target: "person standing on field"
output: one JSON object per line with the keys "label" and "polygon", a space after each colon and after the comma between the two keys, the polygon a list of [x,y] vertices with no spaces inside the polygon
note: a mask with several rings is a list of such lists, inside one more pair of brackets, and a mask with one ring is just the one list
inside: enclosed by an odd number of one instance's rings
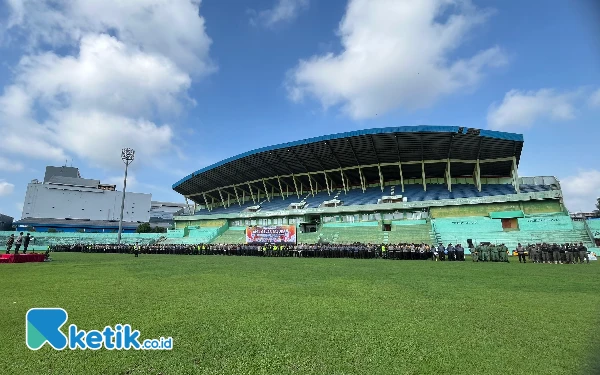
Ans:
{"label": "person standing on field", "polygon": [[478,262],[479,260],[479,254],[481,250],[481,248],[478,244],[476,247],[472,249],[471,254],[473,263],[474,262]]}
{"label": "person standing on field", "polygon": [[6,254],[9,254],[15,239],[14,236],[14,234],[11,234],[7,240],[6,243]]}
{"label": "person standing on field", "polygon": [[548,246],[544,243],[541,247],[542,257],[542,261],[545,265],[545,263],[550,263],[549,256],[549,250]]}
{"label": "person standing on field", "polygon": [[569,243],[564,245],[565,250],[566,262],[568,264],[572,264],[573,262],[573,250]]}
{"label": "person standing on field", "polygon": [[31,239],[30,233],[27,233],[23,240],[23,254],[25,254],[28,249],[29,244]]}
{"label": "person standing on field", "polygon": [[498,262],[499,258],[499,251],[498,253],[499,247],[494,244],[492,244],[490,250],[491,248],[491,261],[494,262]]}
{"label": "person standing on field", "polygon": [[555,264],[561,263],[560,260],[560,249],[559,247],[555,242],[552,246],[552,251],[554,263]]}
{"label": "person standing on field", "polygon": [[526,263],[525,250],[521,244],[522,243],[519,243],[516,249],[518,255],[519,261],[519,263]]}
{"label": "person standing on field", "polygon": [[585,259],[589,265],[589,257],[587,252],[587,248],[582,244],[584,243],[580,243],[578,248],[579,254],[580,263],[583,264],[584,262]]}
{"label": "person standing on field", "polygon": [[15,243],[15,254],[18,254],[18,250],[19,251],[22,244],[23,238],[23,232],[20,232],[19,236],[16,238]]}

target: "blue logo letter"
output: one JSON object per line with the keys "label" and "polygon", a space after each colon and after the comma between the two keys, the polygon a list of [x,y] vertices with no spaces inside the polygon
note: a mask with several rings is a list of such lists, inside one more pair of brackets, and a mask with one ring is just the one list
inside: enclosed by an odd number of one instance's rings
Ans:
{"label": "blue logo letter", "polygon": [[66,347],[68,342],[67,337],[59,330],[66,322],[68,318],[67,312],[61,308],[31,308],[26,315],[26,343],[28,348],[32,350],[39,350],[47,341],[55,350],[62,350]]}

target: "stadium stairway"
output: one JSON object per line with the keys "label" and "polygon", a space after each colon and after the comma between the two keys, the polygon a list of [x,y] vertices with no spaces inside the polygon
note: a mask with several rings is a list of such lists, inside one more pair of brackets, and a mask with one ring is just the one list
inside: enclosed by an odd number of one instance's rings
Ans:
{"label": "stadium stairway", "polygon": [[246,239],[246,234],[245,227],[231,227],[212,240],[211,243],[216,244],[240,244],[245,243]]}
{"label": "stadium stairway", "polygon": [[482,242],[489,242],[497,244],[504,243],[511,251],[520,243],[524,245],[535,243],[565,243],[582,242],[589,248],[595,247],[585,227],[585,223],[572,221],[568,215],[555,215],[557,216],[533,217],[519,219],[519,230],[504,230],[500,220],[481,217],[473,217],[434,219],[433,223],[434,231],[437,235],[437,241],[445,245],[449,243],[467,245],[467,239],[472,239],[475,245]]}

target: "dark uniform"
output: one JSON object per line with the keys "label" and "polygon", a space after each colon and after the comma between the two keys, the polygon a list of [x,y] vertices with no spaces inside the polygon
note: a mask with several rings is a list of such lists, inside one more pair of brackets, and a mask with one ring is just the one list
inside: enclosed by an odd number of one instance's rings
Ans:
{"label": "dark uniform", "polygon": [[519,263],[526,263],[525,250],[521,244],[519,242],[517,249],[517,254],[519,259]]}
{"label": "dark uniform", "polygon": [[23,239],[23,254],[25,254],[28,249],[29,244],[31,239],[31,237],[29,233],[27,233],[25,237]]}
{"label": "dark uniform", "polygon": [[584,262],[585,259],[589,265],[589,257],[587,252],[587,248],[582,244],[584,243],[580,243],[579,247],[578,247],[580,262],[582,265]]}

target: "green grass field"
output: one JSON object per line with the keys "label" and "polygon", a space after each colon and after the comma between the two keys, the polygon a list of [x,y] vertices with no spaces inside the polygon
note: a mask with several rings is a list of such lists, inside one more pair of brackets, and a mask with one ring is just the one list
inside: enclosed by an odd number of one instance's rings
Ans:
{"label": "green grass field", "polygon": [[[522,265],[512,259],[510,264],[332,259],[261,258],[245,257],[151,255],[94,254],[53,253],[53,263],[0,264],[0,374],[446,374],[597,374],[599,341],[600,283],[598,261],[588,265]],[[67,310],[70,324],[89,330],[126,322],[141,331],[141,338],[174,337],[173,351],[70,351],[56,351],[46,346],[35,352],[25,346],[25,313],[31,307],[61,307]]]}

